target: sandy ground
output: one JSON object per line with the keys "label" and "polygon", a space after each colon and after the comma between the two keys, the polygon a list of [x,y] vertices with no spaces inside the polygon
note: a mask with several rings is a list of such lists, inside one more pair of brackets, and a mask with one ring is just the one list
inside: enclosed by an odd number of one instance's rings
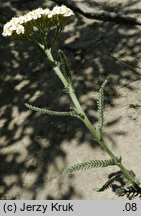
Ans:
{"label": "sandy ground", "polygon": [[[29,111],[24,105],[25,101],[37,106],[46,107],[56,110],[65,110],[69,108],[70,102],[67,96],[62,90],[62,85],[42,56],[32,47],[21,41],[12,41],[8,38],[4,38],[0,37],[0,114],[0,199],[100,199],[120,199],[109,189],[104,192],[99,193],[94,190],[105,183],[109,174],[119,170],[114,167],[110,167],[102,169],[94,169],[83,171],[67,176],[59,177],[62,170],[73,164],[91,159],[103,159],[108,158],[105,152],[93,141],[91,136],[83,124],[76,119],[50,117]],[[96,104],[97,94],[100,84],[106,79],[110,79],[105,90],[105,104],[106,102],[104,130],[106,139],[110,147],[116,155],[122,156],[123,162],[128,168],[133,170],[141,181],[141,174],[140,170],[141,158],[141,57],[141,27],[137,26],[128,26],[90,20],[77,15],[65,28],[60,39],[59,46],[71,59],[74,76],[73,80],[77,95],[85,111],[90,119],[94,124],[97,120],[97,108]],[[83,9],[91,11],[93,6],[103,9],[105,8],[109,10],[139,17],[141,9],[141,4],[137,1],[131,1],[127,0],[121,1],[98,1],[87,3],[81,0],[76,3]],[[11,3],[3,0],[0,6],[1,30],[2,32],[2,25],[13,16],[22,14],[44,3],[40,1],[17,4],[21,1]],[[51,5],[47,0],[46,5]]]}

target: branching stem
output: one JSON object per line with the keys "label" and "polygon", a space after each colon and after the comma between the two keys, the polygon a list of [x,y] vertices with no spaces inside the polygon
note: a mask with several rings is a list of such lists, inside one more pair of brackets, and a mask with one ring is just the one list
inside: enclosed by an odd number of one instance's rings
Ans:
{"label": "branching stem", "polygon": [[122,163],[123,162],[120,162],[114,154],[109,148],[107,144],[106,144],[104,140],[99,134],[93,126],[87,117],[82,108],[77,98],[73,88],[72,86],[73,85],[69,83],[69,86],[68,83],[61,71],[55,60],[52,55],[51,50],[51,49],[47,50],[46,51],[46,56],[49,61],[51,64],[55,72],[62,82],[64,86],[64,87],[68,89],[68,91],[67,91],[74,105],[75,109],[79,116],[81,116],[81,119],[91,133],[94,138],[102,148],[103,149],[104,149],[111,158],[112,159],[113,159],[118,167],[119,167],[123,174],[129,181],[133,186],[134,187],[141,191],[141,190],[138,183],[136,182],[134,178],[130,175],[129,170],[126,169]]}

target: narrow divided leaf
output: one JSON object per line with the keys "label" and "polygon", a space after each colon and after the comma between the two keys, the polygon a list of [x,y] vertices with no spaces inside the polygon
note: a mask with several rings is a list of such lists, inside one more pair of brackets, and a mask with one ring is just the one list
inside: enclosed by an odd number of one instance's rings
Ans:
{"label": "narrow divided leaf", "polygon": [[63,75],[64,75],[65,79],[69,82],[71,82],[72,78],[71,70],[70,65],[70,63],[68,59],[64,53],[63,51],[59,50],[58,52],[59,54],[61,66]]}
{"label": "narrow divided leaf", "polygon": [[[141,190],[139,186],[140,185],[136,186],[136,187],[130,184],[129,183],[128,179],[125,179],[125,178],[124,174],[120,171],[116,173],[113,174],[115,175],[112,175],[109,179],[100,189],[96,190],[97,192],[101,192],[111,187],[112,187],[114,192],[115,192],[115,194],[121,197],[121,196],[125,196],[130,199],[132,199],[138,196],[139,196],[140,199],[141,197]],[[130,172],[134,175],[132,171],[128,171]]]}
{"label": "narrow divided leaf", "polygon": [[59,116],[71,116],[78,117],[78,115],[75,111],[65,112],[61,112],[49,110],[44,108],[40,108],[35,106],[33,106],[27,103],[25,103],[25,106],[34,111],[39,112],[42,114],[54,115]]}
{"label": "narrow divided leaf", "polygon": [[104,114],[104,88],[107,82],[107,80],[105,80],[101,86],[100,90],[99,91],[99,97],[97,102],[98,108],[98,119],[97,130],[100,136],[101,139],[103,135],[103,128]]}
{"label": "narrow divided leaf", "polygon": [[132,199],[133,199],[138,196],[140,199],[141,197],[141,191],[138,189],[132,186],[127,186],[129,187],[121,187],[120,189],[120,187],[116,189],[115,193],[120,197],[122,196],[126,196],[127,198],[131,200]]}
{"label": "narrow divided leaf", "polygon": [[[68,174],[79,170],[84,170],[92,168],[105,167],[109,166],[110,165],[116,165],[116,164],[115,160],[111,159],[107,160],[91,160],[89,161],[76,164],[68,168],[63,171],[64,174]],[[121,160],[121,158],[117,158],[117,160]]]}
{"label": "narrow divided leaf", "polygon": [[111,187],[112,187],[113,184],[117,179],[118,181],[119,175],[120,174],[112,176],[109,180],[108,178],[108,180],[101,188],[97,190],[97,192],[101,192]]}

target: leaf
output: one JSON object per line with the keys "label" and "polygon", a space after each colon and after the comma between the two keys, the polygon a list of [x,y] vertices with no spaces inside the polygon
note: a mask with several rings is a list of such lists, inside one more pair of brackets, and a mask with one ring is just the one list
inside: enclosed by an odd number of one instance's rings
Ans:
{"label": "leaf", "polygon": [[49,110],[44,108],[40,108],[35,106],[33,106],[27,103],[25,103],[25,106],[34,111],[38,112],[42,114],[54,115],[59,116],[71,116],[78,117],[78,115],[75,111],[65,112],[61,112]]}
{"label": "leaf", "polygon": [[63,75],[64,75],[65,79],[69,82],[71,82],[72,78],[71,70],[70,65],[70,63],[68,59],[64,53],[63,51],[59,50],[58,52],[59,54],[61,66]]}
{"label": "leaf", "polygon": [[121,187],[122,188],[117,188],[115,192],[117,195],[121,197],[121,196],[125,196],[130,199],[132,199],[138,196],[139,196],[140,199],[141,197],[141,189],[140,191],[138,187],[138,189],[132,186],[128,186],[127,188]]}
{"label": "leaf", "polygon": [[113,183],[116,181],[119,176],[120,175],[115,175],[113,176],[109,179],[108,180],[101,188],[97,190],[97,192],[101,192],[111,187],[112,187]]}
{"label": "leaf", "polygon": [[[111,159],[107,160],[91,160],[84,162],[73,165],[70,167],[64,170],[63,173],[66,174],[72,173],[72,172],[80,170],[84,170],[92,168],[105,167],[106,167],[110,165],[116,165],[115,160]],[[119,158],[117,158],[117,160],[122,160]]]}
{"label": "leaf", "polygon": [[96,129],[100,136],[101,139],[103,135],[103,129],[104,113],[104,88],[107,82],[107,80],[105,80],[101,86],[100,90],[99,91],[99,97],[97,102],[98,108],[98,123]]}

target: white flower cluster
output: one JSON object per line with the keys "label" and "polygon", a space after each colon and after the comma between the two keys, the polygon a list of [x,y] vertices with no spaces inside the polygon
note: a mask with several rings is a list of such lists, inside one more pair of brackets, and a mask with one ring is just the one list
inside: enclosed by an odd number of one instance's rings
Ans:
{"label": "white flower cluster", "polygon": [[2,35],[5,36],[11,36],[13,32],[16,32],[18,34],[23,34],[25,31],[24,27],[22,25],[14,23],[11,19],[11,21],[5,24],[4,26]]}
{"label": "white flower cluster", "polygon": [[25,24],[31,21],[39,19],[43,17],[50,19],[55,16],[62,15],[64,17],[69,17],[73,15],[75,15],[74,14],[71,9],[67,8],[67,7],[63,5],[61,6],[55,6],[51,12],[48,8],[46,9],[39,8],[35,10],[30,11],[30,12],[23,16],[17,17],[12,18],[11,20],[4,25],[3,31],[2,35],[5,36],[10,36],[14,33],[18,34],[16,35],[24,34],[25,30]]}
{"label": "white flower cluster", "polygon": [[51,10],[48,16],[48,18],[50,18],[56,15],[63,15],[65,17],[69,17],[73,15],[74,15],[73,11],[65,6],[66,5],[61,5],[63,6],[58,7],[60,6],[55,6],[52,11]]}

